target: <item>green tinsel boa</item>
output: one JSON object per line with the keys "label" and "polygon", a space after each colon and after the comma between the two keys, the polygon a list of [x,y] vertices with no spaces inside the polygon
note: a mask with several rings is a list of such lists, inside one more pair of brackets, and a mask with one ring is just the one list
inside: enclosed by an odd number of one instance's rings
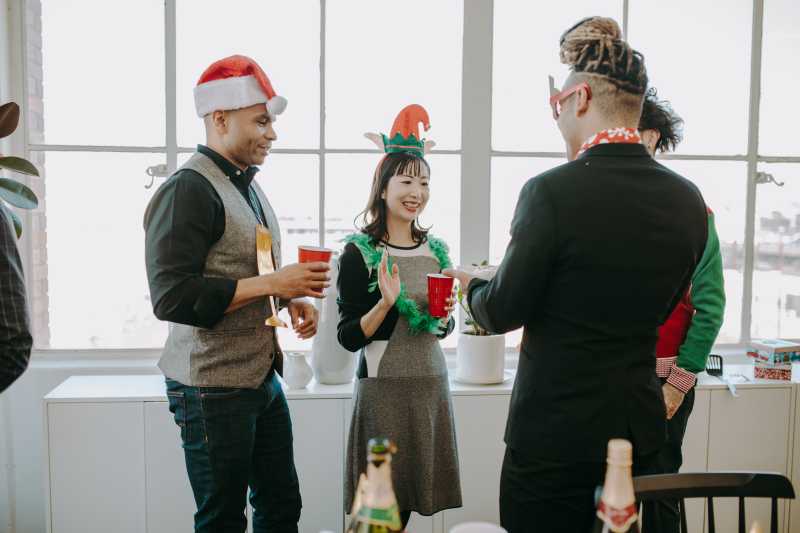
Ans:
{"label": "green tinsel boa", "polygon": [[[443,326],[442,319],[433,317],[427,312],[422,312],[416,302],[408,295],[405,285],[401,282],[401,289],[395,305],[400,315],[404,316],[408,321],[412,334],[417,334],[425,332],[437,335],[441,334]],[[383,255],[383,251],[374,245],[370,236],[363,233],[355,233],[344,238],[343,242],[352,243],[360,250],[371,280],[374,274],[375,280],[370,283],[368,291],[373,292],[378,288],[377,271]],[[442,240],[428,235],[428,244],[434,256],[437,260],[442,270],[452,267],[452,263],[448,255],[449,249],[446,243]],[[389,256],[388,271],[391,272],[393,261]]]}

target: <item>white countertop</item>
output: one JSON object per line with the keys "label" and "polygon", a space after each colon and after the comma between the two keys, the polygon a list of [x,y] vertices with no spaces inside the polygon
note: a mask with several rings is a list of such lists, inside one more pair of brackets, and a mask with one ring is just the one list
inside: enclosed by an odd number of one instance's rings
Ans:
{"label": "white countertop", "polygon": [[[149,401],[166,401],[165,383],[162,375],[107,375],[93,376],[71,376],[44,397],[45,401],[51,403],[114,402]],[[753,365],[725,365],[725,372],[738,389],[770,387],[784,388],[800,382],[800,368],[793,371],[794,381],[753,380]],[[295,390],[285,389],[287,398],[292,400],[309,399],[334,399],[351,398],[353,389],[353,383],[342,385],[324,385],[313,381],[304,389]],[[514,380],[509,378],[505,383],[493,385],[472,385],[462,384],[451,379],[451,391],[454,396],[471,395],[510,395]],[[698,374],[698,389],[723,389],[728,387],[722,380],[704,373]],[[507,374],[515,375],[515,370],[508,370]],[[747,379],[736,376],[743,374]]]}

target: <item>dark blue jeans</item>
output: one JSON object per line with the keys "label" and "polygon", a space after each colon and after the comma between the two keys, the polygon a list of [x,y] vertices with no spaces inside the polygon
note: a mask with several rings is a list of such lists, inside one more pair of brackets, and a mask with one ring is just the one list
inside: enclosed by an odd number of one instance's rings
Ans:
{"label": "dark blue jeans", "polygon": [[253,533],[296,533],[301,507],[298,479],[294,464],[291,420],[285,397],[276,375],[272,371],[258,389],[241,389],[210,387],[190,387],[170,379],[166,379],[169,407],[181,432],[187,470],[197,507],[194,519],[196,533],[240,533],[246,530],[245,504],[248,486],[253,510]]}

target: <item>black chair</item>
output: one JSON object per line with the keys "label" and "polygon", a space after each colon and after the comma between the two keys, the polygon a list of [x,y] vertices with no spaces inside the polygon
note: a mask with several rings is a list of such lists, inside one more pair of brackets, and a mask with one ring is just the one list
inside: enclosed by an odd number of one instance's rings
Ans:
{"label": "black chair", "polygon": [[795,499],[795,493],[790,480],[781,474],[771,473],[726,472],[709,472],[705,473],[686,473],[640,476],[634,478],[634,491],[639,502],[652,502],[666,500],[678,500],[679,504],[681,533],[688,533],[684,499],[689,498],[707,498],[708,510],[708,533],[715,533],[713,498],[718,497],[735,497],[739,499],[738,526],[739,533],[745,533],[746,528],[744,499],[748,497],[763,498],[771,498],[771,518],[770,533],[778,533],[778,498]]}

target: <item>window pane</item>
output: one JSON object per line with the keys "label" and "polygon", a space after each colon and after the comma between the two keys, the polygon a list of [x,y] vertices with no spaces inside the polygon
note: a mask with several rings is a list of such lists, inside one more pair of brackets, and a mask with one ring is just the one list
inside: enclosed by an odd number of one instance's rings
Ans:
{"label": "window pane", "polygon": [[508,157],[494,157],[492,161],[490,223],[490,249],[489,262],[494,265],[499,265],[503,258],[510,239],[510,228],[515,208],[522,188],[528,180],[541,173],[565,162],[565,159]]}
{"label": "window pane", "polygon": [[496,150],[537,151],[564,151],[564,143],[555,123],[549,106],[548,75],[553,75],[559,85],[567,77],[568,69],[559,60],[559,37],[571,25],[590,14],[612,17],[621,24],[623,2],[619,0],[580,0],[548,4],[510,0],[495,0],[494,11],[492,130],[492,146]]}
{"label": "window pane", "polygon": [[670,101],[679,115],[685,119],[685,139],[678,149],[680,153],[725,154],[741,154],[746,152],[747,145],[752,5],[748,2],[727,2],[723,9],[718,2],[708,0],[682,0],[666,3],[637,0],[630,3],[629,22],[629,40],[635,48],[644,54],[651,85],[658,89],[660,97]]}
{"label": "window pane", "polygon": [[327,3],[326,70],[326,146],[336,148],[371,148],[369,141],[362,137],[365,132],[388,132],[396,115],[406,104],[417,103],[423,105],[430,114],[432,129],[429,135],[441,149],[456,149],[460,148],[461,126],[462,29],[463,2],[459,0],[432,2],[421,0],[408,0],[399,5],[367,0],[353,0],[346,2],[331,2]]}
{"label": "window pane", "polygon": [[[662,162],[679,173],[695,182],[702,192],[707,203],[715,213],[715,220],[722,250],[727,303],[723,325],[717,343],[731,343],[740,341],[740,322],[741,318],[744,221],[741,215],[745,210],[746,180],[746,164],[738,162],[703,162],[670,160]],[[514,208],[521,188],[530,178],[561,163],[561,159],[515,158],[493,158],[492,168],[491,233],[490,244],[491,250],[490,261],[495,264],[501,261],[509,240],[509,230]]]}
{"label": "window pane", "polygon": [[[503,258],[510,239],[510,228],[514,212],[522,187],[533,177],[545,171],[563,163],[566,159],[538,158],[494,157],[492,161],[490,218],[490,248],[489,263],[495,265],[499,265]],[[506,334],[506,346],[515,347],[521,342],[522,333],[521,329]]]}
{"label": "window pane", "polygon": [[161,347],[166,337],[167,325],[153,317],[145,269],[143,215],[145,208],[156,188],[145,189],[144,185],[149,181],[144,171],[149,166],[164,162],[162,154],[84,153],[47,152],[46,157],[46,181],[48,282],[50,327],[50,347],[60,349]]}
{"label": "window pane", "polygon": [[[28,24],[29,31],[34,32],[41,27],[41,42],[33,35],[28,39],[29,111],[30,139],[31,143],[161,146],[165,145],[164,46],[164,2],[157,0],[129,2],[41,0],[41,26],[35,18]],[[36,1],[28,10],[35,12]]]}
{"label": "window pane", "polygon": [[795,63],[797,51],[800,50],[800,34],[797,30],[797,22],[800,18],[800,3],[794,0],[765,0],[764,5],[764,20],[762,62],[762,74],[759,143],[759,152],[772,155],[799,155],[800,149],[796,141],[795,126],[800,120],[800,109],[795,105],[787,105],[785,96],[788,88],[794,88],[800,85],[800,75],[796,68],[786,68]]}
{"label": "window pane", "polygon": [[[319,171],[318,156],[275,153],[270,153],[255,178],[265,193],[279,220],[281,231],[283,263],[297,262],[297,246],[302,245],[319,245],[319,194],[318,177]],[[192,154],[182,152],[178,157],[178,167],[186,162]]]}
{"label": "window pane", "polygon": [[[318,0],[295,0],[278,4],[271,2],[258,2],[251,0],[229,0],[221,10],[221,3],[211,0],[178,0],[177,5],[177,49],[176,82],[178,145],[191,148],[205,139],[203,123],[196,115],[193,96],[193,89],[203,71],[214,61],[233,54],[243,54],[256,60],[267,74],[277,93],[290,101],[286,110],[277,121],[275,127],[278,137],[275,148],[314,148],[319,146],[319,103],[320,17]],[[220,20],[222,14],[227,22],[235,20],[235,27]],[[280,21],[275,20],[276,13],[280,13]]]}
{"label": "window pane", "polygon": [[760,170],[772,174],[777,181],[785,182],[784,188],[771,184],[759,185],[757,191],[756,233],[755,248],[756,252],[753,285],[752,338],[769,337],[800,338],[800,164],[760,164]]}
{"label": "window pane", "polygon": [[743,290],[744,236],[746,201],[746,162],[661,160],[662,163],[695,183],[701,191],[708,207],[714,212],[716,229],[718,233],[723,260],[723,270],[726,298],[726,305],[723,324],[716,343],[736,343],[740,341]]}
{"label": "window pane", "polygon": [[[326,157],[326,246],[340,250],[343,246],[340,239],[355,231],[354,218],[366,207],[376,165],[380,158],[380,154],[331,154]],[[460,157],[455,155],[439,155],[431,154],[426,157],[431,167],[430,200],[420,219],[420,223],[426,227],[431,227],[431,234],[441,238],[447,242],[450,247],[450,257],[458,265],[460,254],[459,236],[460,206]],[[442,345],[446,347],[454,347],[458,336],[452,334]]]}
{"label": "window pane", "polygon": [[[315,155],[301,155],[271,154],[257,175],[257,179],[276,213],[281,227],[281,237],[282,261],[284,265],[298,262],[298,245],[319,245],[319,158]],[[311,350],[312,340],[301,341],[291,329],[278,328],[278,335],[282,348],[286,350]],[[283,310],[282,315],[286,323],[290,324],[288,313]]]}

